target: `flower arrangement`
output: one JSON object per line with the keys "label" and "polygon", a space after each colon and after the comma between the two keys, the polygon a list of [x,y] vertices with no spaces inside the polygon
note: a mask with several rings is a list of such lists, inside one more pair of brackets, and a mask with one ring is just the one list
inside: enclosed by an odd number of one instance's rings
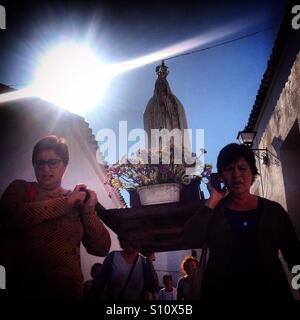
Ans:
{"label": "flower arrangement", "polygon": [[157,184],[170,183],[176,183],[182,185],[188,184],[194,179],[201,179],[201,174],[199,174],[199,170],[204,169],[200,158],[207,151],[200,149],[201,153],[197,158],[194,153],[189,164],[184,161],[182,161],[183,157],[182,151],[178,150],[171,146],[171,148],[149,149],[139,150],[129,159],[124,157],[116,163],[110,166],[106,165],[107,179],[106,183],[117,189],[133,189],[144,186]]}

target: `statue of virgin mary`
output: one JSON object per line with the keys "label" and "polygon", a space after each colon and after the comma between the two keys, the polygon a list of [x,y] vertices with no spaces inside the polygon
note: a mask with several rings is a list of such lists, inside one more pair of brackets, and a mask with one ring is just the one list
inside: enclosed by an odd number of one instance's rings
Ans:
{"label": "statue of virgin mary", "polygon": [[156,67],[157,79],[155,85],[154,93],[152,97],[149,101],[146,107],[144,114],[144,128],[147,134],[148,138],[148,147],[151,147],[151,129],[160,129],[158,130],[166,129],[170,131],[174,129],[180,129],[182,136],[182,144],[183,142],[184,129],[187,129],[187,122],[183,105],[172,92],[170,88],[169,84],[166,78],[168,74],[168,68],[162,60],[162,64]]}

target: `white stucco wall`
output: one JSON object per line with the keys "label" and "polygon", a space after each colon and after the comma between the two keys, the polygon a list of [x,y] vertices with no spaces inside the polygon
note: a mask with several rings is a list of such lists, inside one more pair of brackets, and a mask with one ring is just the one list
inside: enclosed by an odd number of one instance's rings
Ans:
{"label": "white stucco wall", "polygon": [[[295,122],[299,125],[300,121],[300,53],[299,53],[293,65],[285,86],[280,95],[273,112],[269,119],[258,145],[259,148],[267,148],[279,158],[280,158],[280,150],[289,133]],[[272,165],[268,166],[261,165],[261,177],[263,181],[264,194],[260,186],[260,193],[268,198],[278,202],[287,209],[286,198],[283,176],[282,166],[276,166]]]}

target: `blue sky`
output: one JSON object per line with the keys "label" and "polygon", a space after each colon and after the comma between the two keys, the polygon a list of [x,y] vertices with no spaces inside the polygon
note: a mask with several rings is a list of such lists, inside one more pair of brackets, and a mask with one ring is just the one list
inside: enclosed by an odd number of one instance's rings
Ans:
{"label": "blue sky", "polygon": [[[22,4],[12,1],[7,5],[7,30],[0,32],[0,82],[18,88],[30,83],[38,52],[62,37],[66,38],[70,37],[85,38],[87,33],[92,29],[93,37],[93,49],[108,63],[119,62],[139,57],[202,34],[208,31],[227,28],[228,23],[236,23],[239,27],[226,37],[207,44],[215,44],[270,27],[267,31],[235,42],[200,52],[165,61],[170,71],[168,80],[173,92],[185,107],[188,125],[193,130],[199,128],[204,129],[205,135],[206,162],[211,163],[215,166],[218,151],[228,143],[236,141],[236,135],[246,124],[271,52],[285,5],[285,1],[252,1],[248,3],[237,1],[214,1],[204,2],[188,0],[179,2],[169,1],[56,1],[22,2]],[[119,120],[127,120],[129,129],[143,127],[143,113],[147,103],[153,93],[156,78],[155,67],[160,62],[155,62],[119,75],[111,81],[99,106],[91,112],[83,113],[95,134],[102,128],[110,128],[117,130]]]}
{"label": "blue sky", "polygon": [[[231,5],[237,10],[222,11],[214,10],[214,21],[210,21],[204,14],[205,23],[201,20],[201,16],[191,17],[189,24],[178,31],[179,35],[175,32],[178,27],[174,26],[171,18],[169,30],[165,25],[161,37],[154,38],[159,31],[150,29],[148,33],[141,39],[131,34],[129,54],[125,48],[128,57],[134,57],[152,52],[158,49],[192,37],[208,30],[212,30],[233,21],[242,21],[245,27],[225,38],[214,42],[217,43],[269,27],[272,27],[266,31],[251,37],[205,51],[165,61],[170,71],[168,80],[173,92],[185,107],[188,125],[193,131],[198,128],[204,129],[205,134],[206,162],[211,163],[215,166],[217,155],[220,149],[229,142],[236,142],[237,132],[245,127],[271,52],[282,12],[283,3],[272,6],[266,2],[253,4],[250,10],[243,10],[243,6],[238,7]],[[106,127],[117,128],[118,120],[127,120],[129,129],[143,127],[143,112],[153,93],[156,76],[154,67],[159,63],[153,63],[120,75],[112,81],[104,96],[102,105],[98,110],[87,115],[87,118],[96,133],[98,128]],[[138,46],[139,42],[143,42],[146,47]],[[168,16],[163,24],[168,25]],[[124,40],[124,47],[120,46],[124,49],[128,43]],[[137,47],[136,53],[132,51]]]}

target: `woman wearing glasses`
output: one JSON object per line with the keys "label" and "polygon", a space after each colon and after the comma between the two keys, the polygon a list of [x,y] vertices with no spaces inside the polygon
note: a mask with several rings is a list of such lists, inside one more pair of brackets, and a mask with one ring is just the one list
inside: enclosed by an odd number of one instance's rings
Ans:
{"label": "woman wearing glasses", "polygon": [[[97,216],[94,209],[97,202],[97,197],[95,192],[84,185],[77,185],[73,191],[62,189],[61,181],[68,164],[69,158],[68,148],[64,139],[53,136],[48,136],[39,141],[34,148],[32,156],[32,161],[37,182],[28,182],[21,180],[17,180],[11,183],[6,190],[1,200],[1,208],[0,223],[2,230],[2,242],[0,238],[0,263],[6,267],[8,293],[17,296],[36,299],[82,299],[83,280],[80,262],[80,243],[82,242],[89,253],[98,256],[105,256],[110,248],[110,237],[108,232],[101,221]],[[86,191],[89,195],[89,199],[85,203]]]}

